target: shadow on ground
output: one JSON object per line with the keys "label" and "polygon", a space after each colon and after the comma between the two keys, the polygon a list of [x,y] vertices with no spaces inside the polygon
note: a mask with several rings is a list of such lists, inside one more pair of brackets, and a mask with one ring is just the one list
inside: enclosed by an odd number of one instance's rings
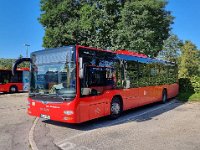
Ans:
{"label": "shadow on ground", "polygon": [[[111,120],[107,117],[100,118],[96,119],[86,122],[79,124],[71,124],[53,121],[51,120],[44,120],[43,122],[45,123],[63,127],[70,128],[83,131],[87,131],[99,128],[107,127],[121,124],[134,121],[137,122],[141,122],[150,120],[157,116],[174,109],[185,103],[175,100],[171,100],[165,104],[155,103],[151,104],[141,107],[128,110],[123,112],[121,116],[117,119],[115,120]],[[151,111],[151,110],[155,110],[156,111]]]}

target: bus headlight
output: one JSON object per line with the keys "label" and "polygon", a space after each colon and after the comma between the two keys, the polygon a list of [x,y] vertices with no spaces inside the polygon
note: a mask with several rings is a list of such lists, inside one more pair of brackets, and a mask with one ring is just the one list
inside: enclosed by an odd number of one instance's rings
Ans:
{"label": "bus headlight", "polygon": [[74,112],[70,110],[66,110],[65,109],[64,114],[69,115],[75,114],[74,113]]}
{"label": "bus headlight", "polygon": [[32,102],[32,106],[35,106],[35,102]]}

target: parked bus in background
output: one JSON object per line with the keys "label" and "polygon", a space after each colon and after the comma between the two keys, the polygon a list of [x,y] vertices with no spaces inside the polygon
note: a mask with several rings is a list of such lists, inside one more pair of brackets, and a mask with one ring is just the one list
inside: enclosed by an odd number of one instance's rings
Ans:
{"label": "parked bus in background", "polygon": [[[30,59],[31,65],[30,76],[30,91],[28,101],[28,114],[34,116],[40,117],[57,121],[72,123],[79,123],[101,117],[110,115],[111,118],[115,118],[119,117],[122,111],[152,103],[161,101],[164,103],[170,98],[174,97],[178,94],[177,71],[177,64],[150,58],[143,54],[132,52],[126,50],[110,51],[76,45],[77,46],[71,46],[49,49],[33,52]],[[18,64],[24,60],[20,59],[13,68],[13,73]]]}
{"label": "parked bus in background", "polygon": [[12,74],[12,70],[5,70],[1,69],[0,72],[0,92],[7,92],[14,93],[19,92],[28,91],[29,87],[29,68],[20,68],[22,69],[17,69],[16,73],[13,77]]}

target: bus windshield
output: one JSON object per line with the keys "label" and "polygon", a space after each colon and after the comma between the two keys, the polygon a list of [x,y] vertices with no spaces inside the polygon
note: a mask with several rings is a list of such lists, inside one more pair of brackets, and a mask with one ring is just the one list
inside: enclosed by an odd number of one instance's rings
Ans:
{"label": "bus windshield", "polygon": [[31,72],[30,93],[30,97],[45,100],[45,98],[48,100],[71,100],[75,97],[76,93],[76,71],[75,52],[75,48],[72,46],[67,46],[69,47],[65,47],[53,49],[49,49],[32,53],[31,56]]}

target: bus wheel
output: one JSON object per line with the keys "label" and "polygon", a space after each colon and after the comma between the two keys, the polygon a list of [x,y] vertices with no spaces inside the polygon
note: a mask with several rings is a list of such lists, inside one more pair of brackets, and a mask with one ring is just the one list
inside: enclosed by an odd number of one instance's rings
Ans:
{"label": "bus wheel", "polygon": [[110,111],[111,113],[110,112],[110,117],[111,119],[115,119],[119,117],[121,115],[122,109],[122,105],[120,99],[116,97],[114,97],[111,103]]}
{"label": "bus wheel", "polygon": [[163,104],[167,102],[167,91],[168,90],[164,89],[162,95],[162,102]]}
{"label": "bus wheel", "polygon": [[16,93],[18,90],[16,86],[11,86],[9,92],[12,93]]}

